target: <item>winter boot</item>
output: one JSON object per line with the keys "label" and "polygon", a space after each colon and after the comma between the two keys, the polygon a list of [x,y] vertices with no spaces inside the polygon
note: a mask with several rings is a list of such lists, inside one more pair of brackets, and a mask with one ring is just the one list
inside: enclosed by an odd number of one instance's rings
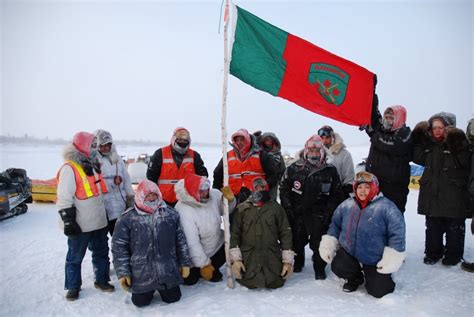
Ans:
{"label": "winter boot", "polygon": [[359,286],[363,284],[364,280],[362,279],[357,279],[353,280],[347,280],[347,281],[343,286],[343,291],[346,292],[353,292],[357,290]]}
{"label": "winter boot", "polygon": [[94,284],[95,288],[96,288],[104,292],[113,292],[115,290],[114,286],[107,282],[103,283],[95,282]]}
{"label": "winter boot", "polygon": [[79,297],[79,295],[80,289],[70,289],[72,290],[68,290],[66,296],[66,300],[70,301],[74,301],[78,299]]}
{"label": "winter boot", "polygon": [[458,264],[461,260],[459,257],[447,256],[445,256],[442,260],[442,264],[446,266],[454,266]]}
{"label": "winter boot", "polygon": [[294,272],[297,273],[301,272],[304,266],[305,259],[305,255],[304,252],[303,252],[296,254],[294,258]]}
{"label": "winter boot", "polygon": [[472,262],[464,262],[461,264],[461,268],[466,271],[469,272],[474,273],[474,263]]}
{"label": "winter boot", "polygon": [[321,267],[321,266],[316,265],[316,263],[313,263],[313,267],[315,274],[315,280],[325,280],[327,276],[326,277],[325,266]]}
{"label": "winter boot", "polygon": [[217,269],[218,270],[215,270],[212,277],[210,281],[213,282],[217,282],[222,281],[223,277],[222,273]]}
{"label": "winter boot", "polygon": [[439,260],[439,258],[434,258],[427,256],[425,256],[423,260],[424,264],[431,265],[432,265],[436,264]]}

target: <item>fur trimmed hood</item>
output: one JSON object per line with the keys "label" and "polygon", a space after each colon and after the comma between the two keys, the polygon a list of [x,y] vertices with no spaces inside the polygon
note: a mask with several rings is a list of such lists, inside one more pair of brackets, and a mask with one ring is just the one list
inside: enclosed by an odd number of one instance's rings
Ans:
{"label": "fur trimmed hood", "polygon": [[70,160],[80,164],[85,161],[89,160],[85,155],[77,150],[75,146],[71,143],[70,142],[63,150],[63,157],[65,161],[66,161]]}
{"label": "fur trimmed hood", "polygon": [[328,150],[325,146],[325,150],[330,154],[333,155],[337,155],[341,150],[341,149],[345,148],[342,137],[337,133],[334,133],[334,140],[332,145],[331,145]]}

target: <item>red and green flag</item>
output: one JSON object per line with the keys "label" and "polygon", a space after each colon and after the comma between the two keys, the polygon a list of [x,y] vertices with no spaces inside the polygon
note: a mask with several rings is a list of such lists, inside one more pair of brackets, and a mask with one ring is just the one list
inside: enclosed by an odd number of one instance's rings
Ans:
{"label": "red and green flag", "polygon": [[359,65],[338,56],[270,24],[240,7],[237,6],[230,67],[230,73],[241,80],[257,89],[288,100],[308,110],[333,119],[352,125],[360,125],[369,124],[370,120],[374,90],[374,74]]}

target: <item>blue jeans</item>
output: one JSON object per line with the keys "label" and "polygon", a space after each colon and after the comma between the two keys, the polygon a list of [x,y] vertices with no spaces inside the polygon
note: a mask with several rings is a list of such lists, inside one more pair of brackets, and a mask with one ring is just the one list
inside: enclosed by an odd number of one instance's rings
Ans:
{"label": "blue jeans", "polygon": [[87,248],[92,252],[92,263],[94,268],[95,280],[99,283],[105,283],[110,281],[109,273],[110,263],[108,254],[109,252],[107,232],[109,228],[105,227],[101,229],[89,232],[81,233],[73,238],[68,237],[68,250],[65,265],[65,289],[80,289],[82,284],[81,273],[81,264],[86,252]]}

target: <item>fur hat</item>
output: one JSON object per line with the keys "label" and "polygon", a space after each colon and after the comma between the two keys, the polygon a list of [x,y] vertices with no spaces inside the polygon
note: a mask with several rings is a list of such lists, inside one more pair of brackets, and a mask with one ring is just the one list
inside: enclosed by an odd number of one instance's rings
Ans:
{"label": "fur hat", "polygon": [[79,132],[74,135],[73,140],[73,144],[76,149],[87,157],[90,157],[92,149],[95,149],[97,146],[96,142],[95,144],[96,139],[95,135],[87,132]]}

